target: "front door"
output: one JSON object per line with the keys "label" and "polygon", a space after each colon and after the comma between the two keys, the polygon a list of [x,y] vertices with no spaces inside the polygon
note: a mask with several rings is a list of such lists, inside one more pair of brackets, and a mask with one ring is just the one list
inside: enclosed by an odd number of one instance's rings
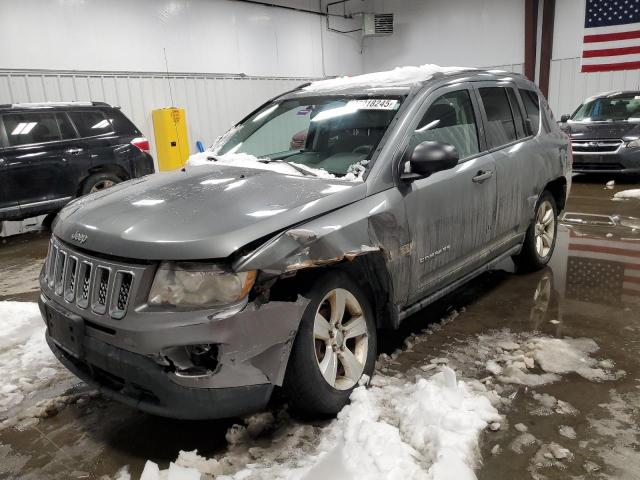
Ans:
{"label": "front door", "polygon": [[[7,161],[4,154],[5,154],[4,149],[0,148],[0,221],[19,217],[20,213],[19,205],[15,194],[13,191],[11,184],[8,180],[7,169]],[[2,229],[0,226],[0,232]]]}
{"label": "front door", "polygon": [[494,157],[484,152],[484,143],[481,131],[477,101],[471,90],[457,86],[438,90],[428,97],[408,148],[423,141],[436,141],[453,145],[456,149],[460,158],[458,166],[414,181],[406,187],[405,197],[409,227],[412,235],[412,274],[410,302],[416,301],[471,271],[481,265],[485,259],[482,254],[491,243],[495,218],[497,195]]}
{"label": "front door", "polygon": [[6,113],[2,115],[7,146],[4,153],[6,178],[13,188],[23,214],[34,215],[62,205],[77,195],[77,155],[82,154],[81,150],[75,147],[73,139],[65,139],[59,124],[59,114],[52,112],[22,112]]}

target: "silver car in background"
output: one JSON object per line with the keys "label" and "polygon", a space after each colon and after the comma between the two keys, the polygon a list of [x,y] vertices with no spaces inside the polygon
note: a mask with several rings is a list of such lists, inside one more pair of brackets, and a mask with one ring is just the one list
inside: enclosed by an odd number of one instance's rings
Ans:
{"label": "silver car in background", "polygon": [[393,81],[372,75],[311,83],[276,98],[259,107],[183,170],[136,179],[70,203],[55,222],[47,261],[42,273],[40,305],[51,350],[70,370],[111,397],[153,414],[186,419],[229,417],[259,410],[267,404],[275,387],[282,387],[292,407],[312,413],[336,414],[363,375],[373,374],[378,330],[398,328],[403,319],[511,256],[522,270],[539,269],[547,263],[555,247],[557,214],[563,210],[570,186],[571,154],[568,137],[557,126],[546,102],[536,87],[522,76],[492,71],[450,69],[418,71]]}

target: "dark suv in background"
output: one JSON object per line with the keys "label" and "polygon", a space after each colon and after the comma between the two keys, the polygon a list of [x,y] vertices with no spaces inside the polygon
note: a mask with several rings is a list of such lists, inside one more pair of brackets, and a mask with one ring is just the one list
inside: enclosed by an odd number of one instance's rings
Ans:
{"label": "dark suv in background", "polygon": [[117,108],[102,102],[72,102],[68,103],[49,103],[0,105],[0,220],[17,220],[56,212],[73,198],[107,188],[121,181],[146,175],[154,171],[153,159],[149,153],[149,142],[129,119]]}
{"label": "dark suv in background", "polygon": [[640,174],[640,91],[617,91],[599,94],[584,101],[573,114],[561,116],[561,127],[571,138],[574,158],[573,171],[577,173]]}

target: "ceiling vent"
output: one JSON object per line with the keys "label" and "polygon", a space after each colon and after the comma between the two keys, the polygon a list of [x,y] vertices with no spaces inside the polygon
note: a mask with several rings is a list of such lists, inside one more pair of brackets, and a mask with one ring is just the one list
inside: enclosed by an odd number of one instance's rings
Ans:
{"label": "ceiling vent", "polygon": [[364,13],[363,32],[363,36],[384,36],[393,34],[394,28],[394,14],[382,14]]}

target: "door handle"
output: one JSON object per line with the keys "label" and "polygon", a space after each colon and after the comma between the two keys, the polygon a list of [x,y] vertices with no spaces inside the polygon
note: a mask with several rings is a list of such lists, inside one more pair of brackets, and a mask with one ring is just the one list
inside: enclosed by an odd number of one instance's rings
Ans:
{"label": "door handle", "polygon": [[481,170],[477,172],[477,174],[472,179],[473,182],[477,183],[481,183],[490,178],[493,176],[494,172],[490,170]]}
{"label": "door handle", "polygon": [[76,155],[82,152],[84,150],[81,148],[70,148],[66,150],[65,149],[65,153],[72,155]]}

